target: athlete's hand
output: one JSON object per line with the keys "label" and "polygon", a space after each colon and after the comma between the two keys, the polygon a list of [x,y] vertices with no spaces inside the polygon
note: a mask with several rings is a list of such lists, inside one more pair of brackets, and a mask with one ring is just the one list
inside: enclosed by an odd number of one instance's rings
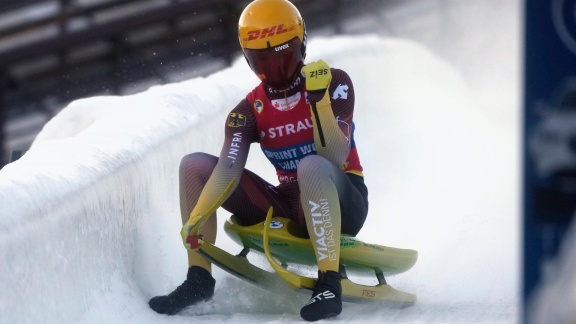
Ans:
{"label": "athlete's hand", "polygon": [[330,68],[326,62],[322,60],[309,63],[302,68],[302,73],[305,78],[306,82],[306,87],[308,94],[308,98],[310,102],[317,102],[321,100],[326,94],[328,90],[332,77]]}
{"label": "athlete's hand", "polygon": [[196,229],[195,233],[190,233],[195,226],[202,218],[202,216],[197,216],[195,217],[191,217],[183,226],[180,233],[183,241],[183,243],[187,250],[194,251],[198,249],[204,243],[202,234],[198,234]]}

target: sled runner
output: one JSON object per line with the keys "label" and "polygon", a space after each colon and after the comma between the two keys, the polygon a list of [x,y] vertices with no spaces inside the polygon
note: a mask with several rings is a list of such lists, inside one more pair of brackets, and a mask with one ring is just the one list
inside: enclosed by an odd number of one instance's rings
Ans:
{"label": "sled runner", "polygon": [[[188,238],[189,243],[199,246],[198,252],[214,264],[233,275],[269,290],[283,288],[287,284],[297,290],[314,290],[316,279],[310,278],[291,270],[291,267],[311,266],[315,268],[316,262],[313,249],[309,239],[289,218],[273,217],[273,211],[271,207],[265,221],[251,226],[241,226],[232,214],[223,227],[230,238],[243,247],[238,255],[233,255],[208,242],[203,242],[201,234]],[[403,306],[412,305],[416,300],[416,296],[396,289],[387,284],[385,276],[403,273],[413,267],[417,260],[418,252],[414,250],[396,248],[366,243],[354,237],[341,235],[340,268],[343,300],[352,302],[373,301],[387,302]],[[265,255],[274,271],[267,271],[251,263],[246,256],[252,250]],[[378,285],[363,285],[349,280],[348,273],[358,276],[375,275],[378,281]],[[196,224],[200,227],[206,217],[202,216]],[[191,233],[198,233],[196,227]]]}

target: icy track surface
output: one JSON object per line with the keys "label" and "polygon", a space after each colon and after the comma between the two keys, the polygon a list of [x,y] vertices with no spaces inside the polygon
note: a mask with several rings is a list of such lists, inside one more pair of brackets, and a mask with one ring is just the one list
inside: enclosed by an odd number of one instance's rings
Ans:
{"label": "icy track surface", "polygon": [[[0,171],[0,321],[4,323],[121,323],[264,322],[279,323],[300,322],[299,309],[310,296],[288,292],[276,293],[263,291],[215,269],[217,284],[215,299],[176,316],[157,315],[146,305],[150,297],[170,292],[186,278],[186,255],[179,236],[178,165],[182,155],[201,150],[218,156],[223,138],[223,127],[227,113],[258,82],[241,58],[231,67],[210,76],[162,86],[132,96],[88,98],[74,102],[47,124],[28,153]],[[519,253],[518,124],[517,33],[514,24],[499,25],[498,13],[516,21],[517,6],[499,7],[493,23],[497,37],[487,40],[485,34],[474,34],[475,14],[490,15],[491,0],[471,8],[449,1],[445,13],[428,23],[451,30],[467,50],[449,51],[442,46],[433,49],[431,38],[413,31],[426,30],[424,22],[399,24],[398,33],[407,37],[380,36],[310,37],[308,61],[321,59],[350,73],[356,92],[356,139],[370,193],[370,215],[359,237],[368,242],[419,250],[420,259],[412,271],[388,279],[393,287],[419,295],[417,304],[405,310],[374,305],[346,304],[337,321],[365,323],[397,322],[406,323],[515,323],[518,317]],[[275,184],[274,171],[255,145],[247,166]],[[241,250],[221,230],[217,245],[235,254]],[[389,21],[404,21],[408,8],[386,14]],[[454,20],[469,23],[457,30],[442,25]],[[219,212],[220,225],[229,214]]]}

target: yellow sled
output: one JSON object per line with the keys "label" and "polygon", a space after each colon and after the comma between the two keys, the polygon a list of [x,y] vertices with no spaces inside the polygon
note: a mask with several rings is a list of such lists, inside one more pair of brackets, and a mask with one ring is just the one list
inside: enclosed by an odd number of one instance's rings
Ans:
{"label": "yellow sled", "polygon": [[[207,242],[202,243],[199,252],[213,263],[231,274],[268,289],[274,289],[286,283],[295,289],[314,290],[315,280],[298,274],[287,269],[291,264],[298,265],[316,266],[316,261],[310,241],[289,218],[273,217],[271,209],[266,221],[261,223],[249,226],[239,225],[234,216],[230,217],[224,225],[225,232],[244,249],[237,255],[233,255]],[[354,237],[348,236],[341,236],[340,269],[342,280],[343,300],[355,302],[364,301],[378,301],[394,303],[404,306],[412,304],[416,301],[416,295],[396,290],[386,283],[385,276],[397,274],[407,271],[416,263],[418,255],[417,251],[409,249],[402,249],[366,243]],[[255,251],[265,253],[275,272],[269,272],[251,264],[246,257],[249,251]],[[378,281],[378,285],[372,286],[355,283],[348,278],[348,272],[358,275],[375,275]]]}

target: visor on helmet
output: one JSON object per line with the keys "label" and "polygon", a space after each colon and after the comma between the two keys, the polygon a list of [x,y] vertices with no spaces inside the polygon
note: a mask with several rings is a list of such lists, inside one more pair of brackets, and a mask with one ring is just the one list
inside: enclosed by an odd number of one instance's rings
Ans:
{"label": "visor on helmet", "polygon": [[303,56],[301,50],[302,45],[299,37],[295,37],[289,41],[280,45],[263,49],[244,49],[244,55],[250,66],[253,71],[262,82],[273,88],[281,90],[289,88],[296,78],[303,64]]}

